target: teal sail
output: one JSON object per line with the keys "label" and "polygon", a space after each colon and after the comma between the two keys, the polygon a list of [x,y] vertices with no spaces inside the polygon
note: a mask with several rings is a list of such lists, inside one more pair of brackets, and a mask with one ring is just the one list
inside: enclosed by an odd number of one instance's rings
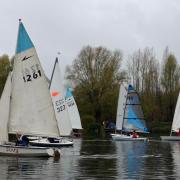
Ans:
{"label": "teal sail", "polygon": [[20,20],[19,24],[19,28],[17,42],[16,50],[16,54],[19,53],[20,53],[33,47],[34,47],[34,46],[24,26],[22,22]]}
{"label": "teal sail", "polygon": [[130,131],[134,130],[144,132],[148,132],[148,130],[146,126],[143,112],[140,101],[139,97],[137,93],[132,86],[133,85],[129,85],[128,88],[127,98],[126,103],[125,109],[124,116],[123,130],[126,131]]}
{"label": "teal sail", "polygon": [[67,88],[66,94],[65,98],[68,99],[66,98],[72,97],[72,92],[70,88]]}

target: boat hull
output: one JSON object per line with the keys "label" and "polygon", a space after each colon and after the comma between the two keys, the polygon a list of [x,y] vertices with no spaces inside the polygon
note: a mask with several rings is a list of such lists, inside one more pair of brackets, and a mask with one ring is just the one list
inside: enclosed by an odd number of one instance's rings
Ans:
{"label": "boat hull", "polygon": [[0,156],[10,156],[27,157],[50,157],[54,156],[54,150],[49,148],[33,147],[22,146],[6,145],[0,145]]}
{"label": "boat hull", "polygon": [[29,142],[31,146],[46,147],[58,147],[69,146],[73,146],[73,142],[65,139],[60,139],[56,141],[58,142],[53,143],[49,142],[47,138],[43,138],[43,139],[34,140]]}
{"label": "boat hull", "polygon": [[146,138],[137,137],[139,138],[133,138],[130,136],[125,135],[121,134],[111,134],[113,140],[118,141],[145,141],[148,139]]}
{"label": "boat hull", "polygon": [[161,140],[166,141],[180,141],[180,136],[160,136]]}

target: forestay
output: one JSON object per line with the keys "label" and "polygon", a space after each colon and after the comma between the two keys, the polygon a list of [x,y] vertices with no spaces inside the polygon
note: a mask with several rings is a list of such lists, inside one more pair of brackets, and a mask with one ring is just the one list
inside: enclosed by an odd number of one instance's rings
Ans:
{"label": "forestay", "polygon": [[173,120],[172,127],[172,131],[177,132],[179,131],[180,125],[180,94],[179,94],[176,106]]}
{"label": "forestay", "polygon": [[58,60],[56,57],[56,59],[52,75],[51,79],[50,90],[53,103],[56,117],[58,125],[58,126],[60,133],[61,136],[70,136],[72,131],[72,128],[69,115],[68,116],[67,106],[65,102],[65,91],[64,87],[62,83],[61,74],[59,66]]}
{"label": "forestay", "polygon": [[34,46],[25,29],[21,21],[19,27],[17,42],[16,52],[14,60],[14,63],[12,79],[12,93],[10,107],[10,111],[9,132],[12,133],[20,132],[23,134],[33,135],[48,136],[59,136],[59,132],[57,126],[57,124],[53,108],[51,97],[49,92],[47,80],[41,65]]}
{"label": "forestay", "polygon": [[70,89],[71,88],[67,88],[66,95],[66,102],[68,110],[69,115],[71,122],[73,130],[74,129],[82,129],[80,117],[79,112],[77,106],[77,105]]}

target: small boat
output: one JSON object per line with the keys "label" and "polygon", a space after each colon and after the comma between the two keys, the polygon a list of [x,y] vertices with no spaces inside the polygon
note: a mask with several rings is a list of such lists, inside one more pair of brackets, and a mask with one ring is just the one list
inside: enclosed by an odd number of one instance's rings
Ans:
{"label": "small boat", "polygon": [[122,141],[145,141],[148,139],[143,137],[133,138],[132,136],[128,136],[123,134],[111,134],[113,140]]}
{"label": "small boat", "polygon": [[171,129],[170,136],[160,136],[161,140],[168,141],[180,141],[180,136],[173,136],[174,132],[176,135],[179,131],[180,127],[180,92],[178,97],[176,106],[174,115]]}
{"label": "small boat", "polygon": [[31,143],[29,144],[33,146],[44,147],[64,147],[71,146],[73,145],[73,141],[69,140],[65,139],[67,138],[62,138],[62,137],[60,138],[41,138],[28,142]]}
{"label": "small boat", "polygon": [[31,136],[42,136],[59,137],[59,131],[56,120],[51,98],[49,91],[48,84],[46,77],[41,65],[33,43],[32,42],[23,24],[20,19],[19,24],[18,36],[17,40],[16,53],[14,59],[13,72],[9,73],[0,101],[0,115],[1,113],[0,122],[0,155],[9,156],[30,156],[34,157],[41,156],[51,156],[60,155],[60,149],[55,150],[50,148],[44,147],[18,146],[15,146],[15,143],[9,142],[8,134],[15,134],[20,132],[21,134]]}
{"label": "small boat", "polygon": [[0,156],[12,156],[29,157],[50,157],[55,156],[55,151],[58,152],[59,152],[59,150],[55,150],[54,152],[54,150],[50,148],[38,147],[22,146],[17,146],[9,144],[2,144],[4,145],[0,145]]}
{"label": "small boat", "polygon": [[139,97],[137,93],[134,89],[132,85],[123,83],[120,86],[120,90],[119,95],[117,112],[116,123],[116,132],[120,130],[121,134],[117,133],[113,134],[111,134],[113,140],[126,141],[143,141],[148,139],[144,137],[137,137],[135,138],[131,135],[126,135],[131,133],[134,131],[141,133],[148,133],[148,130],[147,130],[141,105]]}

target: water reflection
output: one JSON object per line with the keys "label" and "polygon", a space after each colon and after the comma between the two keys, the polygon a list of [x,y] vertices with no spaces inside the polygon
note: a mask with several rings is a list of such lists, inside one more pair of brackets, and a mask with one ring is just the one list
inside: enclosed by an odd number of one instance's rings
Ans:
{"label": "water reflection", "polygon": [[172,151],[171,147],[169,143],[166,143],[159,141],[155,142],[149,142],[147,150],[147,153],[145,158],[144,171],[143,177],[149,178],[149,179],[153,177],[159,179],[169,179],[173,178],[174,175],[173,170],[173,166]]}
{"label": "water reflection", "polygon": [[173,142],[173,143],[157,141],[143,142],[117,142],[109,140],[106,141],[98,140],[91,141],[78,139],[74,141],[74,147],[62,148],[62,155],[59,160],[55,160],[52,158],[27,158],[5,157],[0,157],[0,162],[1,166],[0,171],[0,179],[61,179],[65,180],[84,179],[129,179],[180,179],[180,142]]}
{"label": "water reflection", "polygon": [[118,175],[119,179],[141,179],[140,177],[142,173],[142,170],[144,166],[144,157],[146,153],[147,146],[146,142],[127,142],[124,141],[120,142],[114,142],[116,143],[117,155],[117,166],[119,174]]}
{"label": "water reflection", "polygon": [[80,157],[78,163],[78,170],[79,174],[78,179],[112,179],[116,177],[117,177],[116,158],[116,149],[114,143],[111,141],[84,141],[81,147],[80,153]]}
{"label": "water reflection", "polygon": [[28,176],[29,176],[36,179],[41,174],[43,165],[47,160],[48,159],[42,158],[38,158],[38,160],[37,162],[37,158],[26,158],[8,157],[1,157],[0,160],[1,167],[0,170],[1,178],[4,179],[24,179]]}
{"label": "water reflection", "polygon": [[175,142],[177,143],[170,143],[172,151],[173,163],[173,168],[174,176],[176,179],[180,179],[180,142]]}

